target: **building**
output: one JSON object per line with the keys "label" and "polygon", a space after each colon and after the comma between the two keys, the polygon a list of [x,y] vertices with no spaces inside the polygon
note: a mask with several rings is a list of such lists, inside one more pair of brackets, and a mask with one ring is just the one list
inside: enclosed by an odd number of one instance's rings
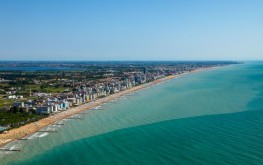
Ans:
{"label": "building", "polygon": [[25,102],[14,102],[13,105],[13,107],[17,107],[22,108],[25,106],[24,103]]}
{"label": "building", "polygon": [[12,96],[8,96],[8,99],[14,99],[18,98],[14,95],[10,95]]}
{"label": "building", "polygon": [[144,67],[144,72],[143,72],[145,76],[147,73],[147,69],[148,68]]}
{"label": "building", "polygon": [[46,114],[46,115],[51,113],[53,108],[51,108],[52,106],[47,105],[45,106],[37,106],[36,109],[36,113],[41,114]]}
{"label": "building", "polygon": [[62,101],[61,104],[61,109],[64,110],[69,109],[70,105],[68,101]]}

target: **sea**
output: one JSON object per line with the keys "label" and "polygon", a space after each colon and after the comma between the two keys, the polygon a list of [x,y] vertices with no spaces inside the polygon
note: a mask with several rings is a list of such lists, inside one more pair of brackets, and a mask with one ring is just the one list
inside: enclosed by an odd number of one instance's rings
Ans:
{"label": "sea", "polygon": [[27,140],[21,140],[10,143],[5,148],[22,150],[18,151],[1,151],[0,165],[55,165],[59,164],[68,165],[78,164],[113,165],[157,165],[162,164],[171,165],[263,165],[263,62],[246,62],[242,64],[237,64],[200,72],[188,74],[130,94],[102,105],[98,108],[86,111],[82,114],[76,115],[79,119],[67,119],[60,121],[57,125],[49,126],[45,130],[52,130],[57,132],[39,132],[27,137]]}

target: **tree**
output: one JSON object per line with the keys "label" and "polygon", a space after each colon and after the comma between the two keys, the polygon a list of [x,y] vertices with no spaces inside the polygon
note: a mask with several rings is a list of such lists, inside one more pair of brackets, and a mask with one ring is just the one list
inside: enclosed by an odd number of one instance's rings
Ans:
{"label": "tree", "polygon": [[19,112],[19,108],[15,106],[16,107],[11,107],[10,111],[11,109],[11,112],[15,113]]}

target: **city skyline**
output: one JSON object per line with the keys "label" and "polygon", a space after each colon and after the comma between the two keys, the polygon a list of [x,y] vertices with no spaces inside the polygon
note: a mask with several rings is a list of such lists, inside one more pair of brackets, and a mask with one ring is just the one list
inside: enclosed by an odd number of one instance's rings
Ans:
{"label": "city skyline", "polygon": [[23,1],[13,0],[15,1],[0,1],[0,18],[1,22],[0,31],[0,56],[1,60],[43,61],[160,61],[177,61],[196,60],[201,61],[206,60],[210,61],[215,60],[262,60],[262,53],[263,49],[260,44],[263,40],[263,34],[262,32],[263,24],[261,20],[263,13],[261,9],[263,2],[258,0],[248,1],[241,0],[221,1],[214,1],[202,0],[197,2],[192,0],[186,1],[172,1],[168,0],[164,1],[122,1],[118,0],[114,1],[49,1],[41,1],[35,2],[31,0]]}

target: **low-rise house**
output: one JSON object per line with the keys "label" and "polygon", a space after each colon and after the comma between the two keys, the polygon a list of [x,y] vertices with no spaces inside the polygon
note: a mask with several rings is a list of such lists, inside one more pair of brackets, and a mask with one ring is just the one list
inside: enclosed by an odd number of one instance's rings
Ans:
{"label": "low-rise house", "polygon": [[17,98],[19,99],[23,99],[23,96],[22,95],[18,95]]}
{"label": "low-rise house", "polygon": [[8,96],[8,99],[17,99],[16,95],[10,95],[12,96]]}

